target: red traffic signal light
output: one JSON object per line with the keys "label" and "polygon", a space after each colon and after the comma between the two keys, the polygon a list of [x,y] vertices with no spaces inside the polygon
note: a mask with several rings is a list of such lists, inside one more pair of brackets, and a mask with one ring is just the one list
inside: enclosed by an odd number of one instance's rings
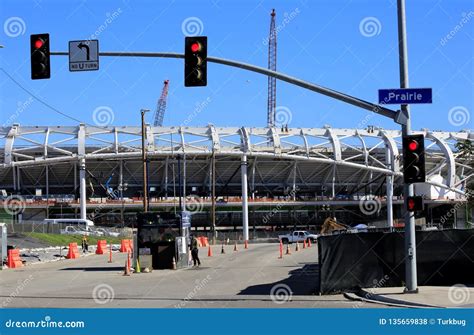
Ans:
{"label": "red traffic signal light", "polygon": [[186,87],[205,86],[207,85],[207,36],[197,36],[193,37],[185,37],[185,78],[184,82]]}
{"label": "red traffic signal light", "polygon": [[31,77],[33,80],[40,79],[46,79],[50,78],[50,55],[49,34],[36,34],[30,36],[31,67]]}
{"label": "red traffic signal light", "polygon": [[34,43],[34,47],[37,49],[39,49],[43,47],[44,43],[44,41],[40,38],[38,38]]}
{"label": "red traffic signal light", "polygon": [[426,176],[425,168],[424,135],[411,135],[403,137],[403,174],[405,183],[412,183],[425,182]]}
{"label": "red traffic signal light", "polygon": [[407,198],[406,207],[408,208],[406,208],[408,212],[414,212],[423,210],[423,198],[420,196],[412,196]]}
{"label": "red traffic signal light", "polygon": [[417,150],[419,145],[418,146],[418,142],[414,140],[411,140],[408,145],[408,149],[412,151],[413,151]]}
{"label": "red traffic signal light", "polygon": [[199,52],[201,50],[201,46],[199,42],[194,42],[196,43],[192,43],[191,46],[191,51],[195,53],[195,52]]}

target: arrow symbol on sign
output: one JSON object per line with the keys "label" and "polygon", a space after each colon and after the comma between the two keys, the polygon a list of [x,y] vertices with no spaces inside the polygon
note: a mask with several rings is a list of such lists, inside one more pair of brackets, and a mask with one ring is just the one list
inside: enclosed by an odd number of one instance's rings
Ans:
{"label": "arrow symbol on sign", "polygon": [[77,45],[81,50],[84,48],[86,49],[86,57],[87,59],[85,60],[89,61],[90,59],[90,49],[88,45],[83,43],[84,42],[82,42]]}

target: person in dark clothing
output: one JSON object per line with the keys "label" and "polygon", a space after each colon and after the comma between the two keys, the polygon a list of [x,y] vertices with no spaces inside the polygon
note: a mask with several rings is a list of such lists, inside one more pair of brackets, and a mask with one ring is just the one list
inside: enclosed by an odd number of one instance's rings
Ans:
{"label": "person in dark clothing", "polygon": [[199,267],[201,264],[198,254],[199,252],[198,245],[198,241],[196,237],[195,236],[191,236],[191,241],[190,248],[194,266],[196,266],[196,263]]}
{"label": "person in dark clothing", "polygon": [[89,252],[88,251],[88,243],[86,235],[83,235],[82,242],[82,249],[83,253]]}

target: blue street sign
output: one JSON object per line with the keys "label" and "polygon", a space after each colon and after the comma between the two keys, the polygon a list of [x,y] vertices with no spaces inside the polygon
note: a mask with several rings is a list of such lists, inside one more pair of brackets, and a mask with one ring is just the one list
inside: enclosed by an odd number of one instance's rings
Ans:
{"label": "blue street sign", "polygon": [[408,88],[406,89],[381,89],[378,91],[379,97],[379,104],[415,104],[432,103],[432,88]]}

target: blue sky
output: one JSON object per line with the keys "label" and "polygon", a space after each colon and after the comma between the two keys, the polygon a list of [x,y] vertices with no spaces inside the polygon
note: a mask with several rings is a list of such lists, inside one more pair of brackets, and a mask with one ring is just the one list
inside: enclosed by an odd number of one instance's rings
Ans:
{"label": "blue sky", "polygon": [[[278,32],[277,70],[376,103],[378,89],[399,87],[396,0],[350,1],[346,0],[304,1],[130,1],[2,0],[0,6],[0,45],[1,67],[25,88],[62,112],[89,124],[95,124],[94,111],[106,108],[114,114],[110,125],[138,125],[140,108],[155,110],[164,79],[170,79],[170,93],[164,125],[183,124],[201,126],[211,123],[220,126],[266,126],[267,77],[257,74],[216,64],[208,64],[208,86],[203,88],[184,88],[183,60],[174,59],[100,58],[100,71],[77,73],[68,72],[68,57],[53,56],[51,80],[30,80],[29,34],[50,32],[52,50],[67,51],[69,40],[89,39],[93,34],[98,38],[101,51],[160,51],[183,52],[185,34],[192,33],[183,26],[187,19],[198,22],[198,30],[208,37],[209,55],[237,60],[266,67],[268,50],[264,39],[268,36],[271,9],[276,8]],[[468,0],[430,1],[407,1],[407,22],[410,87],[433,87],[434,104],[412,106],[413,128],[456,131],[471,128],[474,118],[474,4]],[[398,128],[393,122],[380,116],[370,116],[368,112],[282,82],[277,82],[277,106],[291,114],[290,127],[320,127],[326,124],[342,128],[364,127],[368,124],[391,129]],[[33,99],[0,71],[0,125],[15,122],[24,125],[76,125],[75,121],[60,115]]]}

